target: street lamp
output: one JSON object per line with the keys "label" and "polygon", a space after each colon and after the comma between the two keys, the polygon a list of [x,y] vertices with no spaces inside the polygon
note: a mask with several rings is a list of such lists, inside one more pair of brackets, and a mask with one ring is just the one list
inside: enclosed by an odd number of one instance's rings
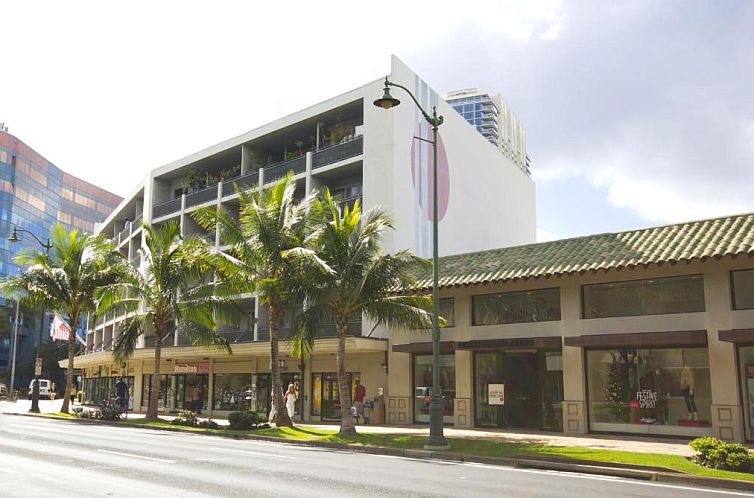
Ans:
{"label": "street lamp", "polygon": [[[43,308],[41,322],[35,355],[35,380],[32,395],[32,404],[29,412],[34,413],[39,413],[39,385],[40,376],[41,364],[41,359],[40,355],[44,329],[45,313]],[[26,233],[32,236],[40,245],[46,249],[47,256],[49,256],[49,251],[52,246],[49,237],[46,243],[37,237],[33,232],[23,229],[19,229],[14,226],[11,234],[7,240],[13,243],[19,242],[18,232]],[[37,369],[37,365],[40,365],[40,370]]]}
{"label": "street lamp", "polygon": [[391,82],[386,76],[383,96],[372,103],[376,106],[386,110],[399,105],[400,101],[390,94],[390,86],[401,88],[410,96],[422,114],[424,118],[432,127],[433,140],[428,140],[418,137],[413,137],[433,144],[433,217],[432,221],[433,231],[433,276],[432,299],[433,306],[432,313],[432,369],[433,377],[432,394],[430,402],[430,435],[425,445],[425,449],[447,449],[448,445],[443,433],[443,403],[440,382],[440,340],[439,317],[439,268],[438,245],[438,188],[437,159],[437,134],[438,128],[444,121],[443,117],[437,115],[436,106],[433,107],[431,116],[425,111],[409,89],[399,84]]}

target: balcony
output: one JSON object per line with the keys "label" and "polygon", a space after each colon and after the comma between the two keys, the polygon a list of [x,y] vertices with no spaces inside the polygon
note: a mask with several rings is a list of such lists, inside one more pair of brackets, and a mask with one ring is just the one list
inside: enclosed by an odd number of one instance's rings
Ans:
{"label": "balcony", "polygon": [[236,186],[240,190],[244,190],[257,185],[259,176],[258,170],[253,172],[233,179],[224,181],[222,195],[225,197],[234,194]]}
{"label": "balcony", "polygon": [[126,228],[119,233],[119,242],[122,242],[126,240],[130,237],[131,230],[130,226],[127,226]]}
{"label": "balcony", "polygon": [[306,160],[304,155],[296,158],[281,162],[264,168],[264,183],[267,184],[272,183],[286,175],[288,171],[293,171],[294,175],[306,172]]}
{"label": "balcony", "polygon": [[180,210],[181,204],[181,198],[179,197],[169,201],[154,205],[153,208],[153,217],[158,218],[174,213]]}
{"label": "balcony", "polygon": [[358,136],[347,142],[337,144],[321,149],[314,153],[312,167],[314,169],[362,154],[363,152],[363,136]]}
{"label": "balcony", "polygon": [[186,198],[186,206],[187,208],[215,200],[216,200],[217,196],[217,184],[197,191],[187,195]]}
{"label": "balcony", "polygon": [[[321,326],[316,338],[332,338],[337,337],[335,324],[326,324]],[[362,322],[360,321],[353,321],[348,323],[348,327],[347,336],[361,336],[361,326]],[[289,327],[280,327],[278,331],[279,340],[289,340],[292,334],[293,329]],[[258,330],[258,341],[269,341],[269,328],[260,326]]]}

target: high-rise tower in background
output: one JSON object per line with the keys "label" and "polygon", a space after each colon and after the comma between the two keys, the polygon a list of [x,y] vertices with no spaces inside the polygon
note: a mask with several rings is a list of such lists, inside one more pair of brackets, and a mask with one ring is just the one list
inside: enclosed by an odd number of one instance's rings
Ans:
{"label": "high-rise tower in background", "polygon": [[[47,239],[52,225],[59,222],[67,229],[75,229],[90,233],[94,233],[94,224],[101,221],[118,206],[122,199],[112,193],[62,171],[22,141],[10,134],[4,126],[0,125],[0,278],[18,273],[19,268],[13,261],[14,254],[26,247],[40,250],[40,246],[27,234],[20,234],[18,243],[7,240],[14,226],[31,232],[43,241]],[[17,351],[17,367],[30,366],[34,344],[39,331],[41,315],[39,311],[22,309],[19,318],[19,339]],[[15,305],[0,297],[0,372],[10,369]],[[29,381],[21,367],[17,372],[17,387]],[[0,378],[6,377],[0,373]]]}
{"label": "high-rise tower in background", "polygon": [[474,88],[452,91],[446,95],[446,101],[471,124],[476,128],[478,132],[494,145],[508,158],[529,175],[530,173],[530,165],[526,150],[525,131],[523,125],[513,113],[510,106],[503,100],[500,94],[493,96]]}

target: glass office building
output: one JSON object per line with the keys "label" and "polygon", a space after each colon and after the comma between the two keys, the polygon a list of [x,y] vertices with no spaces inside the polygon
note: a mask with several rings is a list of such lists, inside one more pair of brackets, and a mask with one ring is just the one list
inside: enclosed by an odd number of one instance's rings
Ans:
{"label": "glass office building", "polygon": [[[17,273],[20,269],[13,261],[14,255],[24,247],[41,248],[28,234],[19,233],[19,242],[11,242],[7,240],[14,226],[31,232],[43,241],[48,238],[50,227],[59,222],[67,229],[75,229],[92,233],[96,222],[102,221],[121,201],[120,197],[62,171],[16,137],[0,129],[0,278]],[[19,315],[19,339],[17,351],[17,387],[29,381],[23,376],[24,368],[18,368],[32,360],[34,345],[43,318],[39,311],[22,309]],[[9,378],[13,346],[12,342],[15,304],[0,299],[0,378]]]}

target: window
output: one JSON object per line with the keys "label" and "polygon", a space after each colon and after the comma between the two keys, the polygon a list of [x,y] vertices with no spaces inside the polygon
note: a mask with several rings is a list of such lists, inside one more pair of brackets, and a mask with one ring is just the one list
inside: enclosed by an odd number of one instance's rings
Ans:
{"label": "window", "polygon": [[703,277],[699,275],[682,276],[587,285],[582,286],[583,318],[593,318],[699,312],[705,312]]}
{"label": "window", "polygon": [[552,288],[527,291],[472,296],[473,318],[473,325],[482,325],[505,324],[561,320],[559,288]]}
{"label": "window", "polygon": [[731,272],[732,291],[733,295],[733,310],[754,309],[754,269],[749,270],[741,270]]}
{"label": "window", "polygon": [[454,327],[455,323],[454,314],[454,298],[441,298],[439,305],[439,313],[441,317],[445,319],[445,327]]}
{"label": "window", "polygon": [[[432,393],[433,378],[432,367],[433,355],[414,355],[413,360],[414,374],[413,378],[414,384],[414,422],[429,423],[429,410]],[[454,423],[455,375],[455,355],[440,355],[440,385],[443,403],[443,423]]]}
{"label": "window", "polygon": [[214,403],[213,408],[217,410],[246,410],[250,409],[252,401],[256,394],[253,388],[253,380],[251,374],[216,374],[214,377]]}
{"label": "window", "polygon": [[590,429],[600,431],[695,436],[711,435],[711,392],[708,349],[704,347],[640,349],[627,347],[620,349],[587,351],[587,380]]}

